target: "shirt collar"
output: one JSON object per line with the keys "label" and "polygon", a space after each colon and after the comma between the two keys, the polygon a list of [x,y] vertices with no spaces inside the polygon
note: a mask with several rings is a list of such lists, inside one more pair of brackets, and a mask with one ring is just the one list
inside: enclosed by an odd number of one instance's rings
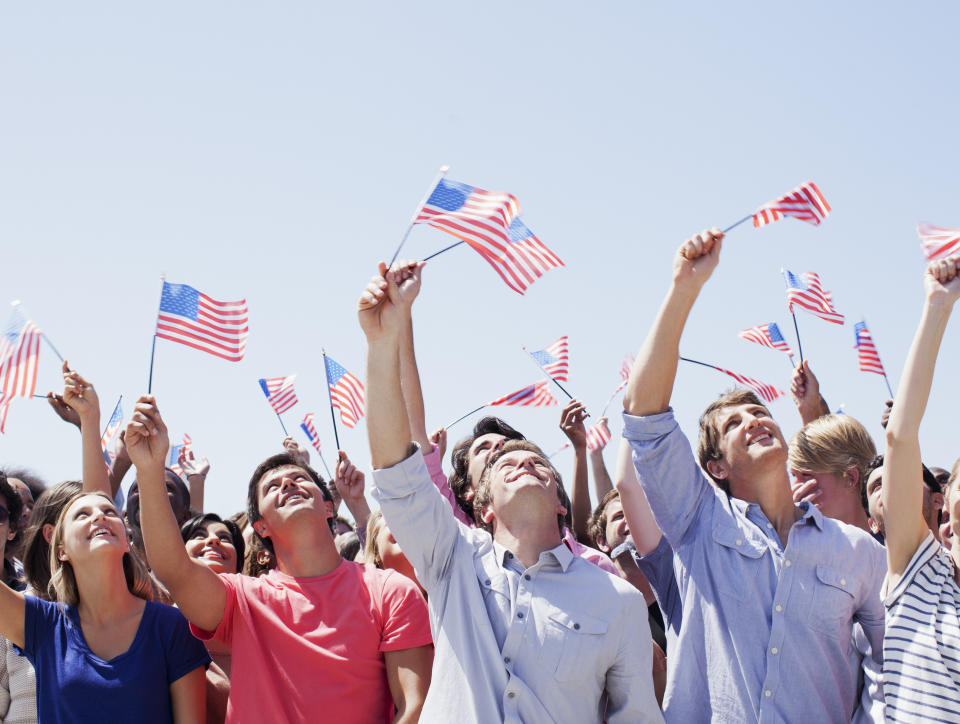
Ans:
{"label": "shirt collar", "polygon": [[[541,552],[541,558],[546,554],[551,555],[556,561],[564,572],[566,572],[573,560],[575,556],[565,544],[562,542],[554,548]],[[509,561],[514,558],[514,554],[496,541],[493,541],[493,547],[496,555],[496,559],[501,567],[507,567]]]}
{"label": "shirt collar", "polygon": [[[807,501],[803,501],[796,506],[802,511],[801,520],[807,523],[813,522],[819,529],[823,530],[823,514],[816,506]],[[737,498],[730,496],[729,500],[732,507],[739,512],[742,516],[747,517],[749,512],[752,507],[756,507],[759,512],[759,506]]]}

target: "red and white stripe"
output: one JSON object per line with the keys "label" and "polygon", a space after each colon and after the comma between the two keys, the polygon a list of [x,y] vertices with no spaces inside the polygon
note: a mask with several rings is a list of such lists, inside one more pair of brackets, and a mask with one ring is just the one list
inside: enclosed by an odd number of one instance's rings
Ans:
{"label": "red and white stripe", "polygon": [[766,204],[753,215],[753,222],[755,229],[778,220],[784,216],[789,216],[814,225],[819,225],[823,219],[829,215],[831,208],[814,182],[805,182],[783,196]]}
{"label": "red and white stripe", "polygon": [[550,381],[544,380],[527,386],[505,396],[497,399],[488,404],[492,406],[498,405],[519,406],[547,406],[556,405],[557,401],[549,391]]}
{"label": "red and white stripe", "polygon": [[589,450],[603,449],[612,437],[605,421],[601,421],[587,430],[587,446]]}
{"label": "red and white stripe", "polygon": [[482,256],[495,270],[509,287],[520,294],[524,294],[527,288],[547,271],[552,268],[564,266],[562,260],[539,240],[535,235],[521,240],[503,243],[496,240],[481,241],[475,239],[463,238],[463,240]]}
{"label": "red and white stripe", "polygon": [[265,381],[269,393],[267,397],[268,401],[278,415],[292,408],[298,402],[293,385],[296,375],[289,375],[285,377],[266,378]]}
{"label": "red and white stripe", "polygon": [[0,393],[0,433],[5,433],[5,426],[10,405],[12,401],[12,397],[7,397]]}
{"label": "red and white stripe", "polygon": [[35,392],[40,343],[43,332],[31,322],[26,321],[19,335],[12,340],[0,336],[0,392],[7,398],[32,396]]}
{"label": "red and white stripe", "polygon": [[785,340],[781,340],[776,342],[772,341],[768,331],[769,323],[743,330],[737,334],[739,337],[748,341],[754,342],[768,348],[786,352],[792,355],[792,351]]}
{"label": "red and white stripe", "polygon": [[321,445],[314,421],[315,416],[312,412],[306,414],[303,420],[302,425],[307,435],[308,439],[317,452],[322,455]]}
{"label": "red and white stripe", "polygon": [[554,341],[543,350],[553,357],[557,358],[557,361],[543,366],[544,371],[555,380],[562,382],[568,382],[569,366],[569,351],[568,336],[565,335]]}
{"label": "red and white stripe", "polygon": [[177,342],[231,361],[240,361],[244,355],[249,331],[248,322],[248,308],[245,300],[233,302],[219,302],[198,291],[199,297],[196,321],[163,311],[159,312],[156,329],[156,337]]}
{"label": "red and white stripe", "polygon": [[838,324],[844,324],[844,315],[838,312],[833,305],[831,294],[823,289],[819,276],[812,271],[801,274],[808,289],[800,289],[788,286],[787,293],[789,311],[794,312],[794,304],[826,321]]}
{"label": "red and white stripe", "polygon": [[349,372],[345,372],[336,384],[330,386],[330,393],[333,406],[339,410],[342,423],[349,428],[353,428],[364,415],[364,388],[361,382]]}
{"label": "red and white stripe", "polygon": [[939,260],[960,253],[960,229],[953,229],[938,227],[924,223],[917,224],[917,230],[925,257],[930,261]]}
{"label": "red and white stripe", "polygon": [[731,377],[741,384],[756,392],[761,398],[767,402],[772,402],[786,393],[767,383],[751,378],[747,377],[725,369],[717,367],[715,368]]}
{"label": "red and white stripe", "polygon": [[885,376],[885,372],[876,347],[869,330],[864,326],[856,331],[857,342],[856,347],[858,354],[859,367],[861,371],[870,372]]}

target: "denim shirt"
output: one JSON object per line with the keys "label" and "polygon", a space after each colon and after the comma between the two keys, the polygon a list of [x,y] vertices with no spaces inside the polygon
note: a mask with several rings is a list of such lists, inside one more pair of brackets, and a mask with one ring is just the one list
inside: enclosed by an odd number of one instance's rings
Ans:
{"label": "denim shirt", "polygon": [[791,526],[785,547],[759,506],[729,496],[709,483],[694,459],[689,443],[669,411],[642,418],[624,414],[624,435],[632,446],[637,474],[659,526],[681,564],[677,568],[683,620],[670,672],[676,678],[671,688],[686,695],[671,697],[664,707],[667,722],[850,722],[858,706],[858,675],[848,664],[854,620],[860,623],[876,662],[881,659],[884,613],[879,593],[886,567],[884,550],[864,531],[823,516],[814,505],[800,504],[802,517]]}

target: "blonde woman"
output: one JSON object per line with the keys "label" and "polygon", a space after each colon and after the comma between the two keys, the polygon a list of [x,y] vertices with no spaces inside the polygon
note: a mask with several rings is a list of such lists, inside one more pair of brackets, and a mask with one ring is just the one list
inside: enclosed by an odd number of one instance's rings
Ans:
{"label": "blonde woman", "polygon": [[203,720],[205,699],[204,670],[210,660],[203,645],[191,636],[186,621],[177,609],[150,601],[151,582],[143,565],[132,555],[123,521],[111,500],[102,493],[78,493],[67,503],[56,522],[50,549],[50,592],[56,603],[22,595],[5,585],[0,586],[0,633],[22,650],[36,670],[39,721],[87,721],[192,722]]}

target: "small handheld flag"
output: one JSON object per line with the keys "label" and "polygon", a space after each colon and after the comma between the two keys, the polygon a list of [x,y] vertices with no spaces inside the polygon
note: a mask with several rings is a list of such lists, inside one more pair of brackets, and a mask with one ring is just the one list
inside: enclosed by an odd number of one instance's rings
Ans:
{"label": "small handheld flag", "polygon": [[831,208],[817,186],[811,180],[800,185],[781,197],[765,204],[753,216],[754,227],[758,228],[774,222],[786,215],[813,225],[818,225],[829,215]]}
{"label": "small handheld flag", "polygon": [[349,428],[353,428],[365,413],[364,406],[364,388],[361,381],[329,356],[325,356],[325,366],[331,403],[340,413],[341,422]]}
{"label": "small handheld flag", "polygon": [[501,405],[514,406],[549,406],[558,404],[556,399],[549,392],[549,381],[541,380],[495,400],[487,404],[494,406]]}
{"label": "small handheld flag", "polygon": [[568,382],[569,360],[568,336],[562,336],[543,349],[532,352],[531,355],[541,368],[553,379],[562,382]]}
{"label": "small handheld flag", "polygon": [[30,397],[34,394],[36,385],[40,344],[42,332],[35,324],[24,317],[16,305],[0,339],[0,391],[8,400],[14,397]]}
{"label": "small handheld flag", "polygon": [[603,449],[612,437],[605,421],[601,420],[595,425],[587,430],[587,446],[588,450]]}
{"label": "small handheld flag", "polygon": [[928,261],[940,260],[960,252],[960,229],[943,228],[920,222],[917,226],[918,235],[921,241],[923,252]]}
{"label": "small handheld flag", "polygon": [[107,471],[109,475],[116,456],[112,445],[113,441],[119,433],[123,420],[123,414],[121,405],[122,401],[122,394],[116,404],[112,414],[101,437],[101,447]]}
{"label": "small handheld flag", "polygon": [[826,321],[842,325],[845,317],[834,308],[831,294],[823,289],[818,275],[813,272],[807,272],[798,276],[787,270],[782,270],[785,278],[788,308],[793,318],[798,344],[798,349],[801,361],[803,360],[802,349],[794,307],[797,306]]}
{"label": "small handheld flag", "polygon": [[785,393],[774,386],[752,378],[747,377],[720,367],[681,356],[680,360],[706,367],[719,371],[731,377],[741,384],[752,390],[767,402],[772,402],[785,394]]}
{"label": "small handheld flag", "polygon": [[182,477],[184,472],[179,462],[181,453],[185,454],[191,450],[192,446],[192,440],[189,435],[184,434],[183,438],[179,444],[171,445],[168,457],[168,467],[175,472],[178,476]]}
{"label": "small handheld flag", "polygon": [[883,376],[891,398],[894,397],[890,384],[883,367],[876,347],[865,321],[861,321],[854,324],[855,344],[858,354],[859,367],[861,371],[870,372]]}
{"label": "small handheld flag", "polygon": [[321,446],[318,434],[314,422],[315,416],[312,412],[306,414],[300,426],[311,444],[318,454],[329,479],[333,479],[329,469],[326,464],[322,454]]}
{"label": "small handheld flag", "polygon": [[298,400],[294,388],[294,382],[296,374],[282,377],[268,378],[261,378],[258,383],[271,406],[278,415],[287,411],[297,404]]}
{"label": "small handheld flag", "polygon": [[230,361],[239,361],[243,358],[248,334],[248,313],[245,299],[234,302],[220,302],[187,285],[164,282],[161,297],[156,329],[157,338],[176,342]]}

